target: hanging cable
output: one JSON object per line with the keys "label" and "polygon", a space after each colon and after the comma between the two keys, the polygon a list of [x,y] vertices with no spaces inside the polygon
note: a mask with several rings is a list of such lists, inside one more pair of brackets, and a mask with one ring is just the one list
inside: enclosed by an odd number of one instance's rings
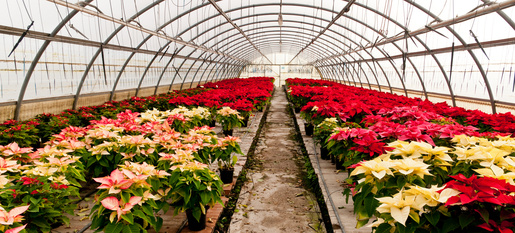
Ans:
{"label": "hanging cable", "polygon": [[453,41],[452,45],[451,54],[450,68],[449,79],[449,83],[451,82],[452,76],[453,64],[454,54],[455,48],[455,44]]}
{"label": "hanging cable", "polygon": [[489,60],[490,60],[487,54],[482,45],[479,41],[475,34],[474,34],[472,30],[469,30],[470,34],[474,39],[484,54],[487,58]]}
{"label": "hanging cable", "polygon": [[24,7],[28,16],[31,21],[34,21],[32,18],[30,13],[29,12],[27,7],[25,3],[25,0],[22,0]]}
{"label": "hanging cable", "polygon": [[34,21],[31,21],[31,23],[27,28],[22,34],[15,45],[14,46],[8,56],[9,58],[11,55],[19,45],[22,41],[30,29],[34,24]]}

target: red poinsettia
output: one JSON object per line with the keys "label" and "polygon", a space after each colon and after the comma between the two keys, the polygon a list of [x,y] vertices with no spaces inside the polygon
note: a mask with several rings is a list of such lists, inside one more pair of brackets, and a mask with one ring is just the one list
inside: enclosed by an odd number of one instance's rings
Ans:
{"label": "red poinsettia", "polygon": [[494,204],[503,206],[507,204],[514,205],[515,203],[515,197],[510,194],[515,192],[515,186],[510,184],[504,180],[488,177],[477,177],[475,174],[468,178],[461,174],[453,176],[449,176],[455,180],[453,180],[448,182],[440,192],[446,189],[453,189],[462,192],[456,196],[450,197],[445,204],[447,206],[459,204],[464,205],[473,202],[481,202]]}

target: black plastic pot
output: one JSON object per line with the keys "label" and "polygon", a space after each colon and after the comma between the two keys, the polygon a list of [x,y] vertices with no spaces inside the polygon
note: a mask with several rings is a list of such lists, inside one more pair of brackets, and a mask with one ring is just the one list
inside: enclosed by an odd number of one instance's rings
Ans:
{"label": "black plastic pot", "polygon": [[216,120],[214,119],[210,121],[209,126],[210,127],[215,127],[216,125]]}
{"label": "black plastic pot", "polygon": [[294,109],[295,113],[300,113],[301,109],[301,107],[295,107]]}
{"label": "black plastic pot", "polygon": [[229,184],[232,183],[234,174],[234,168],[230,169],[221,169],[219,170],[220,174],[221,181],[225,184]]}
{"label": "black plastic pot", "polygon": [[325,144],[322,144],[320,149],[321,159],[325,160],[329,160],[330,158],[329,154],[329,150],[327,149]]}
{"label": "black plastic pot", "polygon": [[339,170],[345,170],[345,167],[343,165],[344,162],[342,161],[338,161],[337,159],[336,164],[336,169]]}
{"label": "black plastic pot", "polygon": [[[193,215],[191,210],[186,210],[186,214],[188,222],[188,228],[192,231],[200,231],[206,228],[206,214],[201,213],[200,219],[197,221]],[[206,211],[207,213],[207,208]]]}
{"label": "black plastic pot", "polygon": [[248,125],[249,120],[250,116],[245,116],[242,122],[242,127],[247,127]]}
{"label": "black plastic pot", "polygon": [[233,129],[229,129],[231,130],[222,130],[223,134],[226,136],[233,136]]}
{"label": "black plastic pot", "polygon": [[313,125],[309,123],[304,123],[305,131],[306,135],[308,136],[312,136],[313,134],[314,129],[314,125]]}

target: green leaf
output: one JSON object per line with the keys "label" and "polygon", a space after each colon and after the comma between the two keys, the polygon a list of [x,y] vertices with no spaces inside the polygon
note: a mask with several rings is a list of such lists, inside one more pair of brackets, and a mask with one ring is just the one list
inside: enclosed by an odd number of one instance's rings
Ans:
{"label": "green leaf", "polygon": [[445,233],[450,232],[460,227],[460,223],[459,222],[452,218],[447,218],[443,225],[442,232]]}
{"label": "green leaf", "polygon": [[356,229],[358,229],[364,226],[368,223],[369,219],[365,219],[367,220],[358,220],[356,225]]}
{"label": "green leaf", "polygon": [[103,158],[99,161],[99,163],[100,165],[107,168],[110,166],[108,160]]}
{"label": "green leaf", "polygon": [[130,199],[130,195],[131,197],[130,193],[126,192],[121,192],[121,198],[124,203],[128,203]]}
{"label": "green leaf", "polygon": [[467,215],[463,214],[459,216],[459,221],[461,228],[462,229],[466,229],[464,228],[468,226],[468,225],[474,221],[474,217],[469,215]]}
{"label": "green leaf", "polygon": [[44,218],[36,218],[31,221],[31,224],[33,224],[39,227],[40,228],[50,228],[50,224],[46,221],[42,219]]}
{"label": "green leaf", "polygon": [[156,232],[159,232],[163,224],[163,219],[161,217],[157,217],[157,221],[155,226],[154,228]]}
{"label": "green leaf", "polygon": [[100,227],[103,223],[104,222],[104,218],[102,217],[94,216],[92,222],[91,227],[89,228],[94,229],[96,229]]}
{"label": "green leaf", "polygon": [[134,224],[132,225],[125,225],[123,228],[123,232],[126,233],[140,233],[141,231],[141,226],[138,224]]}
{"label": "green leaf", "polygon": [[403,176],[399,176],[397,180],[397,186],[399,189],[405,186],[406,182],[405,178]]}
{"label": "green leaf", "polygon": [[134,218],[133,214],[129,212],[129,213],[122,215],[121,217],[125,220],[131,224],[134,224]]}
{"label": "green leaf", "polygon": [[375,196],[374,195],[370,195],[366,197],[364,201],[365,207],[366,212],[368,216],[372,216],[375,212],[377,207],[378,207],[379,201],[373,197]]}
{"label": "green leaf", "polygon": [[489,214],[488,210],[487,210],[483,208],[477,210],[480,214],[482,218],[483,218],[486,223],[490,222],[489,221]]}
{"label": "green leaf", "polygon": [[209,202],[210,198],[210,197],[209,193],[205,192],[201,192],[200,195],[202,202],[202,204],[207,204]]}
{"label": "green leaf", "polygon": [[153,214],[152,207],[148,205],[144,205],[146,204],[142,205],[142,208],[144,212],[148,215],[153,216]]}
{"label": "green leaf", "polygon": [[432,224],[430,225],[436,226],[440,218],[440,213],[437,211],[432,211],[426,214],[424,214],[425,218]]}
{"label": "green leaf", "polygon": [[420,217],[418,213],[413,209],[411,209],[409,215],[411,218],[412,219],[417,223],[420,223]]}
{"label": "green leaf", "polygon": [[397,222],[395,225],[396,225],[396,232],[401,233],[405,233],[406,231],[406,227],[403,225]]}
{"label": "green leaf", "polygon": [[35,197],[30,197],[30,202],[34,204],[35,205],[37,205],[39,202],[39,200],[34,198]]}
{"label": "green leaf", "polygon": [[110,223],[104,228],[104,232],[117,233],[121,232],[124,227],[125,226],[121,223]]}
{"label": "green leaf", "polygon": [[390,229],[393,227],[389,224],[387,223],[383,223],[379,225],[376,230],[375,233],[390,233]]}
{"label": "green leaf", "polygon": [[135,210],[134,212],[133,210],[133,215],[142,219],[149,222],[150,219],[149,218],[143,211],[139,210]]}

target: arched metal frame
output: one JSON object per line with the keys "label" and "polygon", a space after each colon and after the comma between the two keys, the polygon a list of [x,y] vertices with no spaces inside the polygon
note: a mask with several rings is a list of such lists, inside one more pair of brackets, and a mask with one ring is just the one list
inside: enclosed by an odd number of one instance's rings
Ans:
{"label": "arched metal frame", "polygon": [[[330,35],[322,33],[302,48],[299,53],[307,53],[306,57],[310,59],[315,58],[314,64],[317,70],[333,80],[345,81],[345,75],[350,75],[354,79],[353,72],[359,78],[362,71],[370,89],[371,87],[370,79],[360,63],[364,62],[375,78],[378,87],[382,88],[376,76],[377,71],[376,64],[385,76],[391,93],[392,89],[389,79],[380,63],[368,51],[364,50],[371,58],[374,69],[363,56],[355,51],[359,58],[355,58],[348,53],[338,53],[335,48],[333,53],[326,48],[325,43],[337,45],[328,40],[322,38],[326,36],[334,40]],[[259,57],[256,53],[266,57],[259,49],[258,45],[264,45],[269,42],[252,43],[249,36],[246,43],[233,49],[225,56],[218,53],[211,61],[204,59],[192,78],[192,85],[198,73],[205,63],[209,62],[199,80],[200,83],[209,67],[215,64],[207,76],[206,81],[211,77],[223,79],[243,70],[246,64],[250,64],[253,59]],[[242,30],[243,25],[236,26],[231,20],[235,22],[240,19],[230,19],[223,15],[234,11],[265,6],[279,6],[279,2],[247,5],[222,11],[209,17],[213,19],[222,16],[226,17],[228,22],[219,24],[212,28],[220,27],[226,23],[230,23],[235,27],[226,31],[239,30],[243,37],[231,41],[224,39],[217,42],[217,46],[228,47],[233,43],[240,44],[239,39],[247,37],[246,33],[252,30]],[[489,81],[483,67],[472,50],[461,36],[448,25],[441,26],[448,31],[458,40],[468,53],[479,70],[488,93],[493,113],[496,112],[495,102]],[[19,93],[15,111],[15,119],[19,118],[21,107],[28,84],[35,68],[41,57],[52,40],[47,38],[35,56],[27,72]],[[515,23],[501,10],[515,5],[515,1],[511,0],[500,3],[494,3],[487,0],[482,0],[489,9],[482,11],[480,15],[495,12],[515,30]],[[292,3],[282,3],[283,6],[293,6],[317,9],[341,16],[358,23],[371,30],[384,38],[389,39],[375,28],[355,18],[333,10],[311,5]],[[102,51],[102,45],[93,56],[83,74],[76,92],[73,107],[76,108],[84,83],[89,71]],[[127,65],[140,48],[155,35],[151,34],[142,40],[123,65],[114,83],[110,98],[112,99],[119,81]],[[217,6],[216,1],[210,1],[191,8],[158,27],[156,31],[164,28],[180,18],[208,6]],[[386,15],[359,2],[353,2],[354,6],[360,7],[381,17],[398,27],[408,32],[408,28]],[[448,87],[450,96],[454,105],[456,105],[454,93],[446,71],[434,54],[429,53],[439,68]],[[48,37],[55,37],[60,31],[80,10],[73,9],[56,27]],[[444,22],[439,17],[415,2],[410,0],[404,0],[404,2],[413,6],[426,14],[437,22]],[[129,23],[136,19],[149,10],[165,1],[158,0],[151,3],[125,21]],[[154,58],[150,61],[142,75],[136,91],[136,96],[147,73],[155,59],[167,45],[173,42],[169,41],[166,45],[161,47],[155,54]],[[427,96],[424,83],[415,65],[408,56],[407,59],[420,81],[423,93]],[[156,94],[162,78],[174,58],[174,53],[163,69],[155,87]],[[106,45],[127,25],[122,24],[101,44]],[[420,43],[426,51],[431,52],[430,48],[416,35],[409,35]],[[333,24],[357,35],[359,34],[333,20]],[[282,46],[291,46],[301,40],[291,41],[278,39],[282,42],[286,42]],[[399,78],[402,76],[389,58],[389,61]],[[188,70],[181,84],[181,89],[189,73],[193,67],[193,64]],[[330,21],[317,16],[307,16],[321,21],[328,22]],[[388,42],[396,47],[402,54],[402,50],[393,40]],[[205,51],[194,60],[195,65],[207,51]],[[256,14],[239,18],[258,17],[266,14]],[[400,80],[407,97],[407,90],[402,79]],[[270,43],[277,43],[277,39],[270,38]],[[332,33],[341,34],[331,30],[328,26],[326,29]],[[85,5],[89,4],[94,0],[85,0]],[[468,16],[464,21],[479,16]],[[370,44],[370,39],[360,37]],[[311,23],[298,21],[297,22],[305,25]],[[355,44],[359,44],[349,38],[345,38]],[[502,4],[503,8],[496,9],[495,7]],[[258,24],[266,21],[258,21],[251,24]],[[377,48],[385,57],[387,56],[384,52]],[[249,46],[254,47],[254,50],[248,50]],[[170,89],[174,82],[175,76],[171,82]],[[267,27],[258,27],[253,30],[266,28]],[[350,64],[352,72],[348,73],[349,67]],[[344,55],[348,56],[353,60],[348,60]],[[207,44],[212,38],[202,43]],[[212,58],[213,53],[205,58]],[[335,47],[344,51],[339,45]],[[288,15],[288,12],[283,12],[282,15]],[[277,26],[281,29],[288,26]],[[341,43],[348,48],[349,44]],[[237,36],[237,32],[229,37]],[[250,35],[260,35],[259,32]],[[192,28],[184,31],[185,33],[194,28]],[[358,67],[353,67],[356,62]],[[338,74],[340,67],[342,72]],[[215,77],[218,73],[221,77]],[[351,82],[347,76],[347,82]],[[363,86],[360,78],[360,86]],[[419,33],[430,33],[429,31]],[[306,43],[305,40],[299,43]],[[288,20],[284,22],[294,22]],[[225,40],[225,44],[220,43]],[[217,69],[221,69],[220,74]],[[354,80],[353,83],[358,83]]]}

